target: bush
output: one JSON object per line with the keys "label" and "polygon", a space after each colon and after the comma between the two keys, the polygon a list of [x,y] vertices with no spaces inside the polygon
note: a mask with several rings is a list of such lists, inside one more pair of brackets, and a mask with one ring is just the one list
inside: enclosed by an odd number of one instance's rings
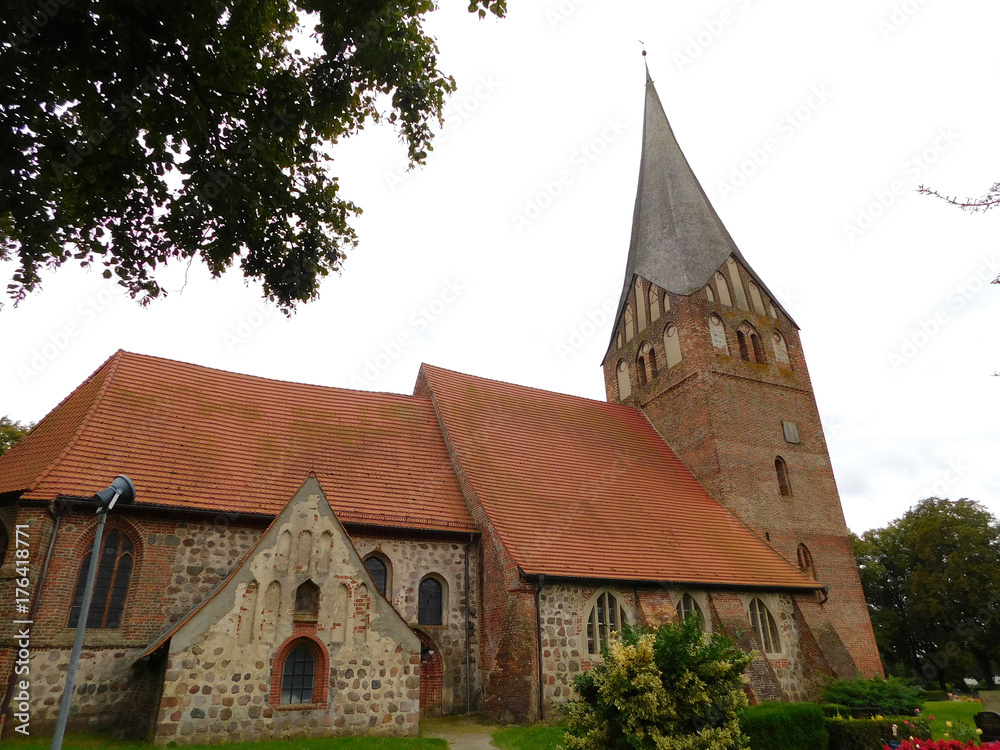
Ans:
{"label": "bush", "polygon": [[891,677],[887,679],[880,678],[849,680],[833,680],[823,688],[822,696],[825,702],[845,705],[851,707],[879,707],[885,715],[913,715],[922,705],[924,701],[922,688],[908,684],[904,679]]}
{"label": "bush", "polygon": [[748,705],[743,689],[743,673],[753,656],[733,646],[732,640],[718,633],[704,634],[696,618],[687,618],[683,623],[664,625],[657,629],[624,627],[620,637],[602,650],[602,661],[590,671],[576,675],[573,683],[580,697],[567,703],[569,725],[564,746],[570,750],[742,750],[747,747],[746,737],[741,733],[737,713]]}
{"label": "bush", "polygon": [[944,690],[925,690],[923,694],[924,701],[945,701],[950,699],[948,692]]}
{"label": "bush", "polygon": [[[826,719],[830,750],[879,750],[894,740],[909,740],[910,736],[922,740],[929,740],[931,733],[929,722],[925,717],[895,716],[873,719],[844,719],[838,718]],[[893,735],[892,728],[895,724],[897,728],[897,734]]]}
{"label": "bush", "polygon": [[831,718],[837,717],[846,718],[850,718],[850,707],[842,704],[828,703],[820,704],[820,708],[824,716]]}
{"label": "bush", "polygon": [[740,727],[749,740],[751,750],[826,750],[828,746],[829,736],[823,711],[818,705],[810,703],[765,703],[745,709],[739,714]]}

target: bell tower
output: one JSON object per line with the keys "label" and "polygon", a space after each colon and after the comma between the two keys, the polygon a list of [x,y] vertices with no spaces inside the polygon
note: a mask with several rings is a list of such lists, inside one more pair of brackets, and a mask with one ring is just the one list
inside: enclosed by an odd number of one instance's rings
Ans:
{"label": "bell tower", "polygon": [[638,407],[709,491],[782,555],[827,587],[827,596],[815,613],[809,625],[815,639],[839,640],[843,645],[825,649],[826,659],[838,676],[883,674],[796,323],[743,256],[714,209],[680,149],[647,70],[642,155],[626,271],[616,322],[603,364],[608,400]]}

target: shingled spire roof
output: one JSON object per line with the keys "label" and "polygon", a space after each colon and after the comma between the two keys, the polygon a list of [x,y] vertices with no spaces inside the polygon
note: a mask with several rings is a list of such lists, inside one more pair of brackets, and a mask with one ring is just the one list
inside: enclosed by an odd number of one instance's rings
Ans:
{"label": "shingled spire roof", "polygon": [[730,255],[740,261],[780,309],[781,305],[744,259],[691,168],[676,139],[647,68],[646,77],[642,153],[628,258],[622,294],[616,318],[616,327],[635,277],[639,276],[674,294],[689,295],[702,288]]}

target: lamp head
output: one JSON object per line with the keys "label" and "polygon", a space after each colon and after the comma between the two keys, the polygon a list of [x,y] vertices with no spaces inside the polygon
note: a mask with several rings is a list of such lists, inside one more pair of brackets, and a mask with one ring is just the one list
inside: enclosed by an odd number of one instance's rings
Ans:
{"label": "lamp head", "polygon": [[130,478],[124,475],[118,475],[109,487],[95,494],[92,499],[99,505],[98,511],[106,512],[112,510],[117,503],[130,504],[134,502],[136,494],[136,489]]}

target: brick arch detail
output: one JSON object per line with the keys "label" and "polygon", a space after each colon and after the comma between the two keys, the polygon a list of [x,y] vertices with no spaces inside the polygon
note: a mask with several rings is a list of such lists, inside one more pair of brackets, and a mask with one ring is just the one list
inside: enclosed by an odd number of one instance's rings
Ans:
{"label": "brick arch detail", "polygon": [[282,709],[305,709],[312,708],[319,704],[326,705],[328,698],[329,674],[329,654],[323,643],[310,635],[298,634],[293,634],[279,646],[272,661],[270,694],[268,701],[270,705],[280,706],[281,686],[285,661],[292,650],[301,645],[305,645],[312,651],[316,666],[314,675],[313,692],[313,702],[309,704],[295,704],[283,705]]}
{"label": "brick arch detail", "polygon": [[420,679],[420,716],[426,716],[442,715],[443,711],[443,661],[440,654],[440,649],[431,637],[420,630],[414,628],[413,630],[424,647],[432,652],[426,661],[423,657],[425,649],[421,648]]}

